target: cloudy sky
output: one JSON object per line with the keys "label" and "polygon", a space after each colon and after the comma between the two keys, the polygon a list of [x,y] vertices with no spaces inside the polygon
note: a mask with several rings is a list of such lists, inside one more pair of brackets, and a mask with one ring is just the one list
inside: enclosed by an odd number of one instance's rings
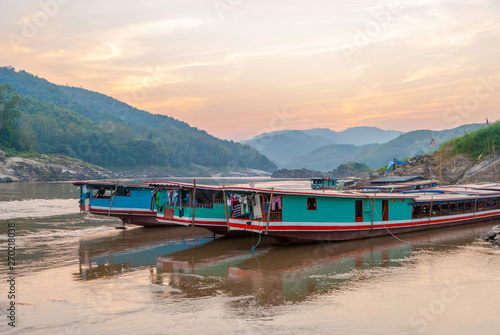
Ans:
{"label": "cloudy sky", "polygon": [[191,1],[158,0],[154,1],[0,0],[0,65],[23,69],[58,84],[68,84],[103,93],[145,110],[174,117],[222,138],[240,140],[273,130],[288,129],[330,128],[337,131],[354,126],[369,126],[406,131],[417,129],[443,129],[469,123],[500,119],[500,0],[345,1],[335,0],[203,0]]}

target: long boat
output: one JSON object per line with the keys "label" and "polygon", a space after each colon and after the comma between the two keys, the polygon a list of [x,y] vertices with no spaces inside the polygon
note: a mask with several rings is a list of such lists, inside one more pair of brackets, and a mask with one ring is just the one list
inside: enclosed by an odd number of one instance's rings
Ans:
{"label": "long boat", "polygon": [[252,232],[269,235],[282,242],[337,241],[380,236],[458,225],[500,217],[500,186],[496,184],[480,184],[444,187],[409,191],[398,193],[366,193],[353,191],[321,190],[302,189],[298,190],[281,190],[244,187],[232,187],[200,186],[170,182],[156,182],[147,184],[168,193],[168,200],[163,208],[158,208],[157,217],[158,222],[204,227],[219,234]]}
{"label": "long boat", "polygon": [[500,186],[497,184],[465,185],[399,193],[386,193],[372,194],[352,192],[325,191],[319,192],[260,190],[241,188],[232,188],[233,192],[240,194],[256,193],[261,197],[263,204],[276,203],[276,197],[280,199],[282,205],[280,214],[270,209],[264,218],[257,220],[250,218],[230,218],[228,225],[230,230],[240,230],[268,234],[283,242],[296,242],[322,240],[327,241],[338,241],[379,236],[452,226],[493,219],[500,217]]}
{"label": "long boat", "polygon": [[171,226],[171,224],[156,221],[157,214],[156,210],[157,206],[156,195],[154,187],[143,185],[133,185],[112,183],[96,182],[76,182],[72,184],[80,187],[80,208],[82,212],[87,212],[93,214],[116,217],[122,220],[123,224],[131,224],[150,227],[157,226]]}

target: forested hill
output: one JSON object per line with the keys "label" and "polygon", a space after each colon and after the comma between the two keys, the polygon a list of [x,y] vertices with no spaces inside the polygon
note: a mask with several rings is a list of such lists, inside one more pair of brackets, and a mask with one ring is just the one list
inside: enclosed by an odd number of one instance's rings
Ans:
{"label": "forested hill", "polygon": [[26,104],[20,107],[21,115],[16,123],[20,135],[17,142],[4,128],[0,137],[0,148],[8,151],[14,149],[25,149],[29,145],[33,150],[43,153],[56,153],[78,158],[91,163],[108,167],[126,167],[154,165],[186,170],[196,167],[203,167],[226,170],[248,168],[271,171],[277,166],[266,157],[247,145],[219,139],[176,119],[162,115],[152,114],[138,109],[105,95],[80,88],[56,85],[24,71],[17,71],[11,67],[0,67],[0,83],[12,85],[18,95],[22,95]]}

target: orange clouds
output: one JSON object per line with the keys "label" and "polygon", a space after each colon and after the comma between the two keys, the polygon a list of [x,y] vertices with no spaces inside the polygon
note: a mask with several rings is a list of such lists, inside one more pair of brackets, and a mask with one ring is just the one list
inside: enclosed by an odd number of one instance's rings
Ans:
{"label": "orange clouds", "polygon": [[[403,6],[386,21],[376,20],[388,7],[388,1],[360,1],[355,5],[341,1],[313,3],[302,0],[293,0],[278,5],[261,2],[246,2],[221,18],[212,6],[173,1],[158,2],[141,5],[112,1],[67,2],[41,26],[34,36],[23,36],[24,22],[44,10],[40,5],[7,0],[1,4],[0,18],[7,32],[0,40],[3,64],[26,70],[60,84],[67,83],[107,94],[145,110],[173,116],[220,137],[241,140],[265,131],[285,127],[299,129],[327,126],[337,130],[352,126],[369,125],[406,131],[421,128],[443,129],[462,123],[483,122],[487,115],[493,120],[500,105],[500,87],[496,86],[488,97],[474,100],[479,79],[500,74],[497,60],[500,48],[496,42],[500,34],[500,8],[495,2],[487,0],[456,2],[427,0]],[[8,32],[23,37],[23,42],[16,47],[8,40]],[[347,59],[341,49],[348,44],[359,50]],[[276,111],[285,107],[288,113],[277,120]],[[355,45],[360,31],[366,35],[362,44]],[[369,34],[364,30],[380,25]],[[462,104],[462,112],[456,108]]]}

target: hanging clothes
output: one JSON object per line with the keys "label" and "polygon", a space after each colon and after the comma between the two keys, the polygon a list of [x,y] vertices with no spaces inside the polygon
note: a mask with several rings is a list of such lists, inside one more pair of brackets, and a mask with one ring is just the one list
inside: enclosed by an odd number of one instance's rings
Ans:
{"label": "hanging clothes", "polygon": [[165,197],[165,195],[163,191],[158,191],[156,194],[156,205],[159,211],[162,211],[163,209]]}
{"label": "hanging clothes", "polygon": [[164,195],[163,206],[167,205],[169,202],[169,194],[165,192],[162,191],[163,195]]}
{"label": "hanging clothes", "polygon": [[233,210],[233,217],[235,218],[240,217],[242,216],[241,209],[241,205],[239,201],[237,199],[234,203]]}
{"label": "hanging clothes", "polygon": [[158,191],[154,190],[151,193],[150,210],[154,210],[155,205],[156,201],[156,192]]}
{"label": "hanging clothes", "polygon": [[255,219],[262,219],[262,209],[260,199],[260,194],[259,196],[258,194],[254,196],[252,202],[252,207]]}
{"label": "hanging clothes", "polygon": [[176,190],[174,192],[173,190],[172,196],[172,200],[174,208],[173,207],[175,213],[176,205],[177,207],[179,200],[180,202],[180,191]]}
{"label": "hanging clothes", "polygon": [[274,211],[276,207],[277,204],[280,210],[282,207],[281,201],[281,197],[279,196],[273,196],[272,200],[272,204],[271,209]]}
{"label": "hanging clothes", "polygon": [[242,206],[242,213],[245,214],[249,214],[250,212],[250,205],[251,203],[250,196],[245,196],[243,197],[242,198],[241,204]]}

